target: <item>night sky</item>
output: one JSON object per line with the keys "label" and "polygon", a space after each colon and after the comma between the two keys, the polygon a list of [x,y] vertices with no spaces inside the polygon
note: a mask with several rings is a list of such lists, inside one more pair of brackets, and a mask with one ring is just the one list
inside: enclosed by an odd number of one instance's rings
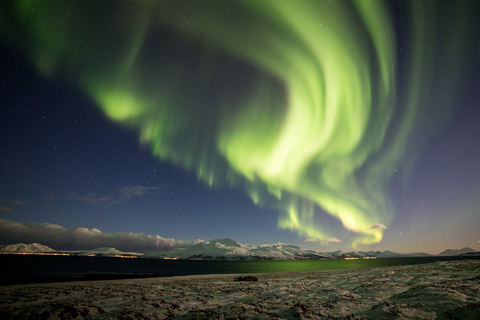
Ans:
{"label": "night sky", "polygon": [[448,248],[471,247],[480,251],[480,38],[480,5],[475,1],[262,1],[3,1],[0,5],[0,133],[0,244],[38,242],[56,249],[81,249],[110,246],[118,249],[143,252],[190,245],[196,241],[228,237],[247,244],[286,243],[320,251],[381,250],[438,253]]}

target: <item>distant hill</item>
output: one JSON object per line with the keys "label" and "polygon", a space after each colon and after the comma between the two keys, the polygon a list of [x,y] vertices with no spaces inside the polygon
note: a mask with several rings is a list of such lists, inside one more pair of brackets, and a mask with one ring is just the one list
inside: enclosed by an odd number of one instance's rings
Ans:
{"label": "distant hill", "polygon": [[468,253],[474,253],[477,251],[473,249],[468,247],[464,247],[466,248],[458,249],[448,249],[437,255],[440,256],[451,256],[460,255]]}
{"label": "distant hill", "polygon": [[47,246],[37,243],[26,244],[22,243],[18,243],[16,244],[4,245],[0,246],[0,252],[3,253],[42,253],[55,252],[55,250]]}

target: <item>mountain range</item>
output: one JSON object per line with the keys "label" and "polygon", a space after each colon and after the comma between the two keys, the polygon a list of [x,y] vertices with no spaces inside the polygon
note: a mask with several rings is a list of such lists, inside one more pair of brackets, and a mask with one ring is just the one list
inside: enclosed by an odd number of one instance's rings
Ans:
{"label": "mountain range", "polygon": [[[420,252],[410,253],[400,253],[389,251],[344,252],[340,251],[328,252],[319,252],[281,243],[260,245],[252,245],[244,244],[228,238],[221,238],[208,241],[200,242],[186,248],[176,248],[169,251],[161,252],[138,253],[132,252],[123,252],[113,248],[108,248],[104,247],[90,250],[62,251],[58,251],[44,245],[36,243],[28,244],[21,243],[6,245],[0,245],[0,253],[7,254],[24,254],[28,253],[33,254],[63,254],[74,255],[140,257],[150,258],[173,259],[220,260],[305,260],[352,259],[386,258],[401,257],[422,257],[435,256],[429,254]],[[470,255],[476,255],[480,253],[471,248],[466,247],[462,249],[448,249],[437,255],[439,256]]]}
{"label": "mountain range", "polygon": [[464,247],[466,248],[458,249],[448,249],[438,254],[438,256],[449,256],[462,255],[469,254],[477,252],[476,251],[468,247]]}
{"label": "mountain range", "polygon": [[[204,260],[311,260],[356,258],[360,259],[371,258],[415,257],[422,257],[435,256],[429,254],[420,252],[410,253],[399,253],[390,251],[346,252],[339,251],[329,252],[320,252],[304,249],[297,246],[280,243],[271,245],[252,245],[244,244],[228,238],[211,240],[212,241],[201,242],[187,248],[177,248],[166,252],[152,253],[146,253],[144,257],[155,258],[201,259]],[[439,254],[440,256],[457,255],[468,253],[478,253],[473,248],[464,248],[459,250],[448,249]]]}
{"label": "mountain range", "polygon": [[73,251],[63,250],[55,250],[47,246],[37,243],[26,244],[22,243],[15,244],[5,245],[0,245],[0,254],[32,254],[67,255],[94,256],[122,256],[126,257],[130,256],[133,257],[142,256],[142,253],[128,252],[123,252],[111,247],[104,247],[88,250],[77,250]]}

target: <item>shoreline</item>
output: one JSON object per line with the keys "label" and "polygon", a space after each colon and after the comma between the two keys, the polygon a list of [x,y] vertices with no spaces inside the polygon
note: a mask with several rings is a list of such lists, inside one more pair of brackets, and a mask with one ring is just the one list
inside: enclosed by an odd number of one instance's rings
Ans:
{"label": "shoreline", "polygon": [[251,273],[259,280],[255,282],[245,282],[233,281],[238,274],[218,274],[111,280],[84,281],[3,286],[0,295],[0,314],[5,318],[35,319],[40,316],[48,318],[82,318],[86,317],[107,318],[185,319],[200,318],[208,319],[229,318],[255,318],[262,319],[323,318],[334,317],[342,319],[381,318],[414,318],[418,319],[453,318],[480,318],[480,260],[445,261],[424,264],[360,269],[279,272],[275,273]]}

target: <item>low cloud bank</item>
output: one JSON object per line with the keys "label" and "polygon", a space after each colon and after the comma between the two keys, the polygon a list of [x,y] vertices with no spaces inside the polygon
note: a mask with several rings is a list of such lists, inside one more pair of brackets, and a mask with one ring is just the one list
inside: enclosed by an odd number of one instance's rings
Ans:
{"label": "low cloud bank", "polygon": [[100,247],[114,247],[119,250],[124,251],[141,252],[164,251],[180,247],[188,247],[193,243],[169,238],[164,238],[158,235],[153,236],[140,233],[118,233],[114,234],[104,233],[94,227],[90,229],[82,227],[72,229],[68,229],[60,225],[48,223],[32,223],[24,224],[10,220],[0,219],[0,244],[25,243],[30,243],[37,242],[48,246],[56,250],[73,250],[92,249]]}

